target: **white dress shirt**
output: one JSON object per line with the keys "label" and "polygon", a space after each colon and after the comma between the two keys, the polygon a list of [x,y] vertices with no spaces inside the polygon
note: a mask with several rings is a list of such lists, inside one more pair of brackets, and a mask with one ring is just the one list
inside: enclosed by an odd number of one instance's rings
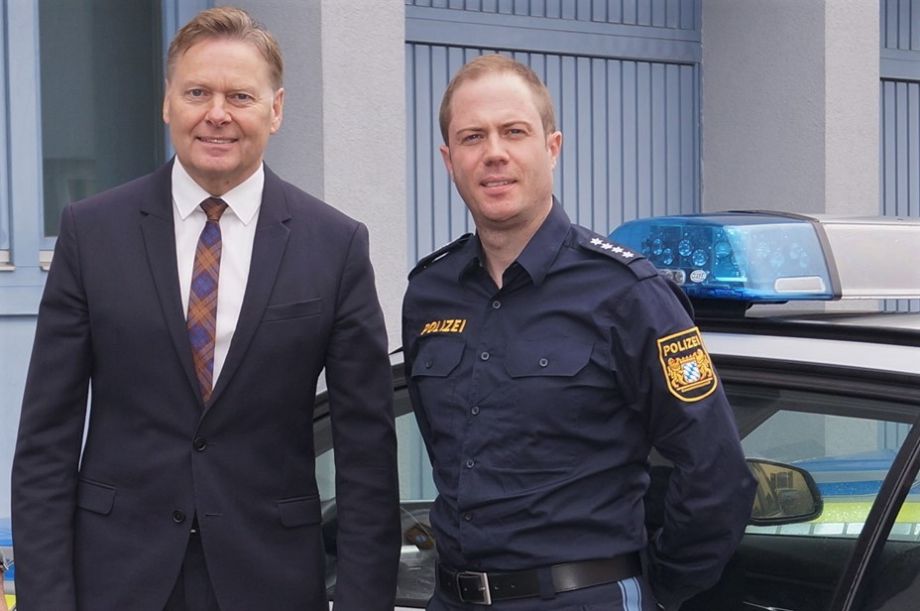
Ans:
{"label": "white dress shirt", "polygon": [[[215,353],[212,383],[216,384],[227,354],[239,316],[249,273],[253,245],[264,185],[264,169],[262,165],[246,181],[219,197],[228,205],[220,220],[222,247],[218,286]],[[183,311],[187,313],[196,246],[207,218],[200,205],[206,198],[213,197],[192,179],[176,157],[172,171],[172,190],[178,270]]]}

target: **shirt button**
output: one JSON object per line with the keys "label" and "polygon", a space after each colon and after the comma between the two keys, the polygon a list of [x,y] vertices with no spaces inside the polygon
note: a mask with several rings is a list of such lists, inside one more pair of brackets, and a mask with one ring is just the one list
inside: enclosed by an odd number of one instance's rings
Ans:
{"label": "shirt button", "polygon": [[179,510],[175,510],[172,515],[173,521],[177,524],[181,524],[186,520],[186,516],[183,512]]}
{"label": "shirt button", "polygon": [[486,351],[483,351],[480,356],[481,360],[485,361],[489,360],[490,356],[490,353]]}
{"label": "shirt button", "polygon": [[538,362],[540,367],[544,367],[548,366],[549,363],[548,359],[544,358],[540,358]]}
{"label": "shirt button", "polygon": [[473,406],[471,409],[471,414],[474,416],[478,415],[480,412],[480,407],[478,406]]}
{"label": "shirt button", "polygon": [[463,515],[463,519],[468,522],[472,520],[473,517],[471,513],[466,513]]}
{"label": "shirt button", "polygon": [[496,310],[501,308],[501,301],[497,300],[494,300],[491,304],[492,308]]}
{"label": "shirt button", "polygon": [[472,459],[468,459],[465,464],[468,469],[472,469],[474,467],[475,463],[476,462]]}
{"label": "shirt button", "polygon": [[199,452],[203,452],[208,446],[206,439],[201,437],[197,437],[193,442],[193,446],[195,450]]}
{"label": "shirt button", "polygon": [[429,369],[432,367],[433,363],[431,360],[429,360],[424,363],[424,367],[427,369]]}

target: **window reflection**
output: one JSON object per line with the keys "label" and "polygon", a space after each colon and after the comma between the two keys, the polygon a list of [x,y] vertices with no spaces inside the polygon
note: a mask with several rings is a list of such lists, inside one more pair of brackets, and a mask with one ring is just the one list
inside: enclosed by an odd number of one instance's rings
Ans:
{"label": "window reflection", "polygon": [[162,69],[161,0],[39,0],[42,142],[44,206],[44,234],[48,237],[57,235],[60,212],[66,204],[150,172],[165,159],[161,115],[163,73]]}

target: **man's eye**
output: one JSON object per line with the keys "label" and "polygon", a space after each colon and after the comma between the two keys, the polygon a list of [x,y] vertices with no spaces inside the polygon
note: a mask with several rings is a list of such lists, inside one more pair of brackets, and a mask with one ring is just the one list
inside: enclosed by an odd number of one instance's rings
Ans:
{"label": "man's eye", "polygon": [[462,143],[474,143],[478,141],[482,138],[481,134],[469,134],[462,137],[461,140]]}
{"label": "man's eye", "polygon": [[510,135],[513,136],[520,136],[525,135],[525,131],[523,129],[517,128],[511,128],[506,132]]}
{"label": "man's eye", "polygon": [[245,93],[235,93],[230,96],[231,99],[236,102],[249,102],[254,98],[250,95]]}
{"label": "man's eye", "polygon": [[201,97],[205,94],[204,90],[199,88],[195,88],[188,91],[188,95],[191,97]]}

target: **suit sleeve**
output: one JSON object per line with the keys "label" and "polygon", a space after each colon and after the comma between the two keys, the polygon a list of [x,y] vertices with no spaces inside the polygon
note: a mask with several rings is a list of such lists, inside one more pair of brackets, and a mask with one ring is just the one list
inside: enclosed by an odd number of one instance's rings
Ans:
{"label": "suit sleeve", "polygon": [[639,282],[619,304],[621,328],[630,329],[629,335],[622,343],[624,352],[620,358],[631,367],[632,392],[637,406],[646,414],[651,444],[674,465],[665,497],[663,527],[654,535],[649,547],[649,578],[656,596],[666,609],[676,609],[681,602],[716,583],[742,536],[752,508],[755,484],[744,458],[731,408],[689,313],[690,307],[677,287],[656,276]]}
{"label": "suit sleeve", "polygon": [[360,224],[352,237],[346,264],[341,277],[336,304],[335,324],[327,353],[326,377],[329,390],[336,474],[338,530],[337,535],[337,577],[334,610],[339,611],[393,611],[401,541],[395,431],[392,402],[392,379],[387,351],[387,336],[374,282],[374,276],[368,252],[367,228]]}
{"label": "suit sleeve", "polygon": [[68,206],[62,215],[61,228],[39,310],[36,335],[28,373],[12,470],[12,518],[17,570],[17,607],[23,611],[42,610],[70,611],[76,609],[73,551],[77,475],[86,411],[88,387],[92,369],[91,333],[88,308],[81,282],[80,255],[73,209]]}

